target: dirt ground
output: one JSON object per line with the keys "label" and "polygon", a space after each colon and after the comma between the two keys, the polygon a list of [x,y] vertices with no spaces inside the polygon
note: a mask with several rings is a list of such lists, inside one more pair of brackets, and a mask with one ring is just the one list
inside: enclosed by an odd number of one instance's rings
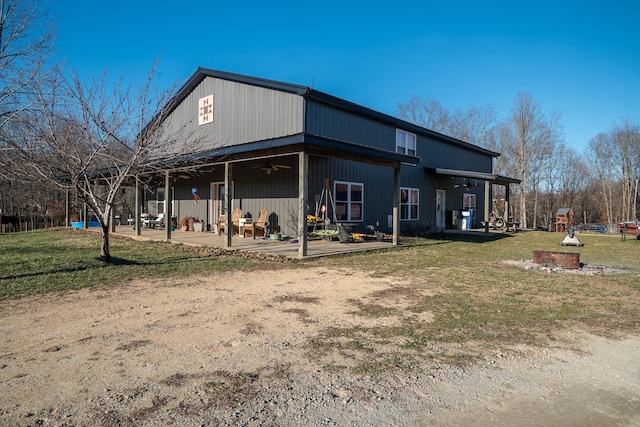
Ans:
{"label": "dirt ground", "polygon": [[[401,279],[376,278],[360,273],[313,268],[260,273],[256,272],[193,277],[180,281],[139,281],[126,285],[39,296],[0,303],[0,424],[22,426],[147,426],[158,425],[199,426],[231,425],[446,426],[462,425],[609,426],[640,425],[640,337],[631,336],[613,341],[581,331],[560,332],[552,348],[524,347],[486,351],[476,362],[464,367],[425,361],[407,370],[357,375],[348,366],[352,361],[310,356],[308,343],[329,326],[388,324],[399,321],[392,316],[382,318],[355,316],[352,301],[364,301],[386,288],[405,286]],[[400,297],[387,302],[400,308],[404,302]]]}

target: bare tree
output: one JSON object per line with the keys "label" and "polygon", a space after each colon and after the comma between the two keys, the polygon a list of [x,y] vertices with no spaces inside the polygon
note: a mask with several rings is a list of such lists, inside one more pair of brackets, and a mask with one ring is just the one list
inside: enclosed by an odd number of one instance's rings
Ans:
{"label": "bare tree", "polygon": [[467,142],[486,147],[490,144],[493,130],[497,124],[496,113],[493,107],[489,105],[483,106],[472,106],[466,109],[458,110],[452,113],[433,98],[420,98],[414,95],[408,101],[397,105],[397,116],[402,119],[426,128],[461,140]]}
{"label": "bare tree", "polygon": [[640,127],[627,119],[620,124],[614,124],[609,132],[599,134],[590,141],[587,152],[587,157],[590,167],[599,183],[601,198],[605,205],[606,219],[609,224],[615,223],[619,221],[632,219],[635,215],[634,211],[636,200],[636,183],[640,178]]}
{"label": "bare tree", "polygon": [[[16,116],[32,106],[32,95],[35,87],[50,72],[49,63],[54,45],[55,29],[38,0],[0,0],[0,186],[2,194],[0,196],[0,208],[4,213],[19,214],[33,209],[33,203],[28,203],[30,209],[19,199],[27,192],[18,181],[11,179],[10,163],[5,160],[11,157],[11,148],[7,141],[11,132],[9,128]],[[36,189],[44,187],[40,184]]]}
{"label": "bare tree", "polygon": [[41,8],[39,0],[0,0],[0,133],[6,124],[10,122],[15,115],[29,106],[29,101],[34,85],[48,71],[46,66],[51,57],[52,50],[54,45],[54,28],[47,18],[46,11]]}
{"label": "bare tree", "polygon": [[637,180],[640,179],[640,126],[636,125],[630,119],[626,119],[620,124],[614,124],[611,132],[611,136],[614,144],[613,157],[614,161],[617,165],[620,173],[619,180],[619,184],[622,192],[621,199],[622,219],[627,220],[631,219],[634,215],[634,204]]}
{"label": "bare tree", "polygon": [[432,98],[421,98],[413,95],[408,101],[397,106],[397,116],[402,119],[415,124],[434,131],[445,134],[450,131],[450,114],[446,108],[442,106],[439,102]]}
{"label": "bare tree", "polygon": [[593,138],[589,143],[587,154],[587,161],[592,172],[598,180],[602,200],[605,206],[605,214],[607,223],[611,224],[615,221],[613,203],[613,190],[617,175],[615,162],[613,160],[612,155],[614,148],[612,139],[607,133],[600,133]]}
{"label": "bare tree", "polygon": [[542,159],[540,179],[542,180],[541,190],[546,196],[546,201],[541,201],[541,203],[537,203],[538,209],[538,214],[541,218],[542,223],[549,231],[555,219],[555,213],[557,201],[557,192],[562,188],[562,184],[560,183],[562,170],[564,166],[564,151],[566,148],[562,143],[558,146],[553,148],[549,155]]}
{"label": "bare tree", "polygon": [[475,105],[463,110],[457,110],[451,117],[451,121],[449,127],[449,135],[461,140],[475,144],[483,147],[487,147],[491,144],[492,138],[492,133],[497,125],[497,115],[494,108],[490,105],[479,106]]}
{"label": "bare tree", "polygon": [[[173,107],[169,91],[156,93],[152,85],[153,77],[156,69],[155,65],[142,86],[124,85],[121,81],[109,86],[106,74],[86,85],[77,75],[68,83],[60,74],[39,89],[35,95],[39,108],[24,111],[16,122],[10,142],[12,150],[13,169],[20,171],[19,175],[28,179],[42,178],[59,189],[71,189],[96,217],[102,230],[101,259],[110,263],[109,236],[111,214],[122,186],[144,172],[148,173],[161,171],[161,161],[166,156],[180,154],[174,150],[179,139],[188,137],[184,132],[170,133],[163,124]],[[197,151],[197,140],[189,148]]]}
{"label": "bare tree", "polygon": [[553,114],[549,117],[544,114],[540,106],[534,100],[532,94],[525,92],[521,92],[516,95],[508,121],[506,135],[507,139],[504,143],[504,148],[507,154],[513,158],[517,167],[516,176],[521,180],[520,189],[520,220],[522,227],[527,228],[529,208],[527,201],[527,195],[530,191],[534,196],[534,206],[531,211],[533,215],[533,225],[536,226],[536,209],[537,197],[541,182],[541,171],[544,160],[553,153],[553,147],[562,140],[562,130],[558,114]]}
{"label": "bare tree", "polygon": [[588,168],[583,157],[572,148],[561,144],[560,152],[561,158],[561,163],[557,169],[559,180],[559,203],[563,206],[573,207],[579,194],[588,184],[589,174]]}

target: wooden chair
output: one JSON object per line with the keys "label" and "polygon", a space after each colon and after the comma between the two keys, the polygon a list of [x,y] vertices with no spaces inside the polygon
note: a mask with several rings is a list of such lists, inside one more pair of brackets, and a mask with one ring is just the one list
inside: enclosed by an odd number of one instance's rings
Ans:
{"label": "wooden chair", "polygon": [[220,235],[224,233],[225,225],[225,215],[220,215],[218,219],[217,230],[217,234]]}
{"label": "wooden chair", "polygon": [[245,224],[243,228],[244,230],[243,237],[246,237],[247,232],[251,233],[253,238],[256,239],[256,233],[261,233],[261,235],[265,237],[267,220],[268,210],[263,208],[260,212],[259,216],[256,221],[249,224]]}
{"label": "wooden chair", "polygon": [[[237,208],[232,211],[231,223],[232,227],[232,234],[239,234],[239,221],[242,217],[243,212],[241,208]],[[218,234],[221,234],[225,232],[225,216],[221,215],[219,218],[218,230]]]}

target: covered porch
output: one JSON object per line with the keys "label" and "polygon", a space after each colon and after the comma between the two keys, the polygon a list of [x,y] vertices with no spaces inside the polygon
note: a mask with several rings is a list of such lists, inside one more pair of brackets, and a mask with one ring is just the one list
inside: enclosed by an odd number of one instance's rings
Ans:
{"label": "covered porch", "polygon": [[453,178],[461,178],[472,179],[484,182],[484,208],[482,224],[485,232],[489,232],[492,217],[497,213],[494,210],[494,186],[499,186],[504,187],[504,206],[501,218],[504,222],[507,231],[511,230],[516,231],[521,223],[515,221],[509,216],[510,208],[510,184],[520,184],[520,180],[515,178],[489,173],[485,173],[474,171],[439,168],[424,168],[433,171],[438,175],[449,176]]}
{"label": "covered porch", "polygon": [[[188,232],[174,231],[171,235],[171,242],[178,244],[226,248],[236,250],[292,258],[299,258],[299,242],[292,240],[279,241],[266,238],[254,238],[235,235],[231,236],[232,244],[227,247],[227,235],[218,235],[212,232]],[[332,241],[317,239],[308,239],[307,244],[307,252],[306,257],[320,257],[332,255],[393,248],[397,246],[390,240],[379,241],[375,240],[365,240],[359,243],[343,243],[339,241]],[[144,229],[137,232],[129,225],[116,225],[112,234],[124,236],[143,241],[167,241],[165,229]]]}
{"label": "covered porch", "polygon": [[[416,165],[420,158],[331,139],[302,134],[291,137],[234,147],[227,147],[185,158],[173,159],[169,162],[158,164],[154,170],[156,179],[163,178],[164,188],[163,214],[165,218],[173,218],[172,205],[174,200],[172,196],[173,179],[184,171],[193,171],[215,167],[224,171],[220,183],[227,189],[220,204],[231,209],[237,207],[231,202],[236,198],[235,194],[244,189],[235,177],[247,176],[256,168],[251,162],[287,157],[293,161],[288,165],[280,166],[297,173],[287,183],[296,187],[295,204],[287,218],[291,225],[295,224],[295,230],[291,233],[295,238],[281,244],[278,250],[269,250],[301,258],[309,256],[321,256],[328,253],[353,252],[354,248],[344,250],[338,248],[351,245],[332,242],[325,251],[320,249],[323,245],[314,240],[308,240],[308,225],[307,218],[310,195],[309,190],[310,174],[317,175],[317,171],[310,167],[309,157],[354,161],[358,163],[389,168],[393,171],[393,194],[389,195],[392,200],[391,210],[393,214],[392,238],[390,242],[376,242],[382,247],[397,245],[399,234],[399,215],[400,170],[402,164]],[[204,232],[204,236],[191,236],[187,238],[201,240],[207,236],[213,243],[201,243],[214,246],[243,249],[249,245],[260,251],[266,249],[265,244],[273,247],[275,242],[264,239],[249,243],[242,238],[237,239],[229,234],[218,235]],[[269,200],[274,200],[283,187],[271,187],[265,192],[254,192],[253,198],[264,200],[260,206],[268,208]],[[173,231],[168,227],[158,233],[159,240],[172,241],[180,241],[182,233]],[[224,222],[219,223],[224,230],[233,230],[232,215],[228,211],[221,218]],[[136,211],[133,218],[140,218],[142,201],[138,198],[135,203]],[[131,229],[132,234],[142,235],[141,224],[137,221],[136,228],[137,232]],[[140,196],[140,190],[136,179],[136,196]],[[371,249],[373,242],[365,242],[365,246]],[[150,235],[154,232],[146,231]]]}

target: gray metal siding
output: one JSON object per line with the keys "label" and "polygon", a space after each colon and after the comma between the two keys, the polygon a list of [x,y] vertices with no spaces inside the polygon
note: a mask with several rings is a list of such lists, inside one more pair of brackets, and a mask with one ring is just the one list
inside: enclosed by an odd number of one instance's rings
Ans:
{"label": "gray metal siding", "polygon": [[[378,122],[372,119],[328,105],[312,101],[307,101],[306,131],[311,134],[343,141],[347,141],[394,152],[396,148],[396,129],[394,125]],[[437,138],[418,133],[416,145],[417,156],[421,158],[420,166],[470,170],[492,173],[492,156],[463,146],[439,140]]]}
{"label": "gray metal siding", "polygon": [[[232,198],[232,204],[231,209],[241,208],[245,217],[248,213],[256,220],[261,209],[267,209],[272,220],[277,218],[277,223],[281,232],[289,236],[297,236],[298,189],[297,156],[275,158],[271,162],[283,165],[290,165],[292,169],[282,169],[268,174],[260,168],[265,164],[264,160],[249,162],[234,163],[232,179],[233,183],[233,190],[229,193]],[[192,216],[206,222],[206,229],[211,231],[212,225],[210,219],[211,200],[210,187],[211,182],[224,182],[224,165],[220,164],[211,174],[187,180],[178,180],[174,185],[174,215],[179,220],[187,216]],[[194,203],[191,191],[193,187],[197,188],[200,199],[199,203]]]}
{"label": "gray metal siding", "polygon": [[310,162],[309,187],[309,198],[308,203],[311,213],[315,213],[316,205],[315,200],[321,196],[323,191],[325,178],[329,178],[329,188],[334,198],[334,188],[335,181],[362,183],[364,187],[362,221],[354,223],[358,231],[364,231],[367,225],[378,225],[380,230],[388,232],[387,221],[388,215],[392,215],[393,195],[393,169],[389,167],[376,166],[350,161],[319,157],[311,157]]}
{"label": "gray metal siding", "polygon": [[[272,217],[277,218],[280,231],[289,236],[297,236],[298,206],[298,181],[297,156],[274,158],[273,163],[289,165],[291,169],[282,169],[268,174],[260,168],[265,161],[242,162],[234,164],[233,182],[234,186],[232,208],[240,207],[245,215],[249,212],[255,219],[264,207]],[[316,212],[316,199],[322,195],[325,178],[329,178],[329,188],[333,197],[335,181],[362,183],[364,187],[362,221],[357,223],[357,230],[364,231],[367,225],[377,225],[379,230],[389,233],[388,218],[392,213],[393,199],[393,168],[369,165],[356,162],[323,157],[311,156],[309,160],[309,181],[307,205],[311,214]],[[401,232],[409,232],[421,229],[432,229],[435,225],[435,197],[437,189],[446,190],[446,210],[462,209],[463,195],[466,191],[476,193],[477,211],[477,222],[483,213],[484,191],[483,182],[478,180],[478,186],[468,190],[461,187],[455,188],[457,181],[447,176],[426,173],[422,167],[405,166],[401,170],[401,187],[419,188],[419,220],[400,221]],[[174,215],[179,219],[191,215],[206,222],[206,229],[212,229],[209,219],[210,182],[223,182],[224,168],[222,164],[214,173],[202,177],[178,181],[173,185]],[[199,204],[194,203],[191,191],[192,187],[197,187],[200,198]]]}
{"label": "gray metal siding", "polygon": [[417,155],[422,158],[420,165],[424,167],[456,169],[461,170],[468,170],[480,172],[492,173],[493,158],[489,155],[467,149],[463,147],[454,145],[424,137],[418,136],[417,151]]}
{"label": "gray metal siding", "polygon": [[[166,124],[167,135],[173,135],[180,141],[176,153],[205,151],[224,145],[235,145],[298,134],[305,131],[309,134],[391,151],[395,151],[395,125],[383,122],[312,100],[304,101],[302,96],[211,77],[206,77],[172,113]],[[425,172],[424,167],[443,168],[491,172],[493,159],[491,155],[426,134],[417,134],[417,156],[422,159],[418,166],[402,166],[400,187],[420,188],[419,221],[400,221],[402,231],[435,226],[435,196],[437,188],[446,190],[446,210],[462,209],[462,189],[454,187],[455,183],[451,178]],[[256,218],[263,207],[277,217],[281,233],[296,237],[298,216],[298,156],[293,155],[269,159],[273,163],[289,165],[291,169],[282,169],[268,174],[260,168],[266,160],[234,163],[234,188],[232,207],[239,207]],[[364,231],[365,226],[378,224],[381,230],[389,232],[387,217],[392,214],[393,198],[393,169],[350,161],[311,156],[309,160],[309,206],[312,213],[315,209],[315,197],[322,193],[324,178],[329,178],[332,193],[335,180],[364,183],[363,218],[357,229]],[[175,181],[173,193],[173,214],[179,219],[189,215],[205,221],[210,230],[210,182],[221,182],[224,178],[224,166],[220,165],[212,173],[192,179]],[[198,98],[214,94],[214,123],[198,126]],[[479,212],[483,201],[483,187],[474,188]],[[197,187],[201,200],[194,204],[191,187]],[[200,138],[202,143],[194,143]]]}
{"label": "gray metal siding", "polygon": [[281,169],[268,173],[260,168],[265,164],[264,160],[239,163],[234,166],[234,206],[242,209],[244,215],[251,213],[252,218],[256,219],[262,209],[268,209],[271,225],[274,226],[274,220],[277,220],[277,226],[280,232],[288,236],[297,236],[298,210],[298,185],[297,156],[288,156],[271,159],[272,163],[280,165],[288,165],[291,169]]}
{"label": "gray metal siding", "polygon": [[340,109],[313,101],[307,101],[306,114],[306,132],[310,134],[377,148],[395,151],[395,127]]}
{"label": "gray metal siding", "polygon": [[[193,153],[228,146],[298,134],[303,131],[303,98],[297,95],[208,77],[201,82],[170,115],[165,122],[165,137],[175,139],[179,142],[173,146],[173,154]],[[214,98],[214,122],[198,126],[198,99],[212,94]]]}

